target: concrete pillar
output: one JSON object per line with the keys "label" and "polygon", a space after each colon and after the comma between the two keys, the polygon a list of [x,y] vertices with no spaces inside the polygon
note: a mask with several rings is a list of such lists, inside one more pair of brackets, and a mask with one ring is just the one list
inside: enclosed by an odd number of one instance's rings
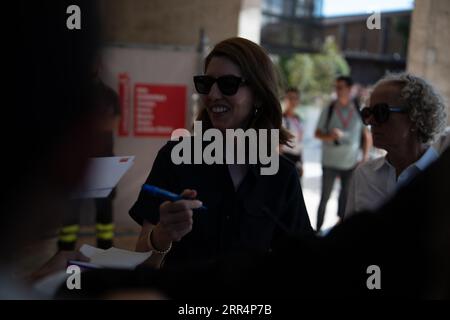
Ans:
{"label": "concrete pillar", "polygon": [[238,32],[238,36],[245,38],[257,43],[260,43],[260,35],[262,20],[262,11],[261,13],[262,0],[241,0],[241,8],[239,16]]}
{"label": "concrete pillar", "polygon": [[414,10],[412,16],[412,22],[409,42],[407,70],[425,78],[435,85],[447,100],[447,106],[450,102],[450,1],[446,0],[416,0]]}

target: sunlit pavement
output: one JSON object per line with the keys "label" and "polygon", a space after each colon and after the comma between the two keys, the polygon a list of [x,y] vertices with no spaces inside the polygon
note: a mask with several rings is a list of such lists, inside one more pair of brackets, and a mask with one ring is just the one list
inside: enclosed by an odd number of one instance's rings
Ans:
{"label": "sunlit pavement", "polygon": [[[303,195],[310,219],[311,224],[315,229],[317,218],[317,212],[320,200],[320,189],[322,169],[320,163],[308,162],[304,164],[304,172],[305,172],[302,185],[303,185]],[[334,226],[338,222],[337,209],[338,188],[335,186],[327,205],[325,217],[322,230],[328,229]],[[336,183],[337,187],[338,183]]]}
{"label": "sunlit pavement", "polygon": [[[321,163],[321,143],[318,139],[314,138],[314,132],[316,128],[317,122],[320,115],[321,109],[316,107],[302,107],[301,111],[304,121],[305,126],[304,147],[303,155],[304,161],[304,174],[302,180],[302,185],[303,195],[310,219],[312,225],[315,229],[317,218],[317,210],[320,202],[322,170]],[[326,212],[323,225],[321,230],[326,230],[334,226],[338,220],[337,214],[338,194],[340,186],[338,181],[336,181],[333,191],[327,205]]]}

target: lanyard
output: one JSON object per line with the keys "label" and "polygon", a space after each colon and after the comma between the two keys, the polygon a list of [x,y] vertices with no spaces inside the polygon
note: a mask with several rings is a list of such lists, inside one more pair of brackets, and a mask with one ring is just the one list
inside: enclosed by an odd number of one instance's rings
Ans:
{"label": "lanyard", "polygon": [[343,117],[340,109],[342,108],[338,107],[336,111],[337,114],[342,124],[344,129],[347,129],[350,123],[353,116],[353,114],[354,108],[351,108],[347,117],[348,118],[345,118]]}

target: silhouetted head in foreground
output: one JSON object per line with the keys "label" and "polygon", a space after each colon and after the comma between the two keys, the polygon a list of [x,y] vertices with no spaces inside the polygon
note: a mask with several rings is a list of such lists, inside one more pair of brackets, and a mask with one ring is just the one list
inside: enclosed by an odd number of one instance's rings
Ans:
{"label": "silhouetted head in foreground", "polygon": [[[13,41],[9,46],[6,78],[11,87],[7,92],[12,99],[10,104],[4,105],[2,118],[9,128],[2,126],[4,140],[3,149],[2,166],[4,170],[2,177],[4,187],[1,204],[2,245],[5,252],[10,253],[27,242],[38,238],[57,222],[72,190],[76,187],[84,173],[88,158],[99,147],[94,137],[98,127],[98,112],[94,109],[91,96],[92,86],[92,65],[96,54],[97,34],[95,1],[17,1],[11,6],[10,13],[15,17],[14,26],[8,29],[13,35]],[[71,14],[66,11],[70,5],[76,5],[80,8],[81,18],[81,30],[67,28],[67,20]],[[2,254],[2,259],[9,261],[9,257]]]}

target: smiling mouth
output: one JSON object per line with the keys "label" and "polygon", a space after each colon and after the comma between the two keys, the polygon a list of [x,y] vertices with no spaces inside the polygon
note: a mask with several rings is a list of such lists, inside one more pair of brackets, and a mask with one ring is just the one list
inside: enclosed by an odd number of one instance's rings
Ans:
{"label": "smiling mouth", "polygon": [[208,110],[213,114],[222,114],[227,112],[231,109],[230,108],[222,105],[217,105],[215,106],[209,107]]}

